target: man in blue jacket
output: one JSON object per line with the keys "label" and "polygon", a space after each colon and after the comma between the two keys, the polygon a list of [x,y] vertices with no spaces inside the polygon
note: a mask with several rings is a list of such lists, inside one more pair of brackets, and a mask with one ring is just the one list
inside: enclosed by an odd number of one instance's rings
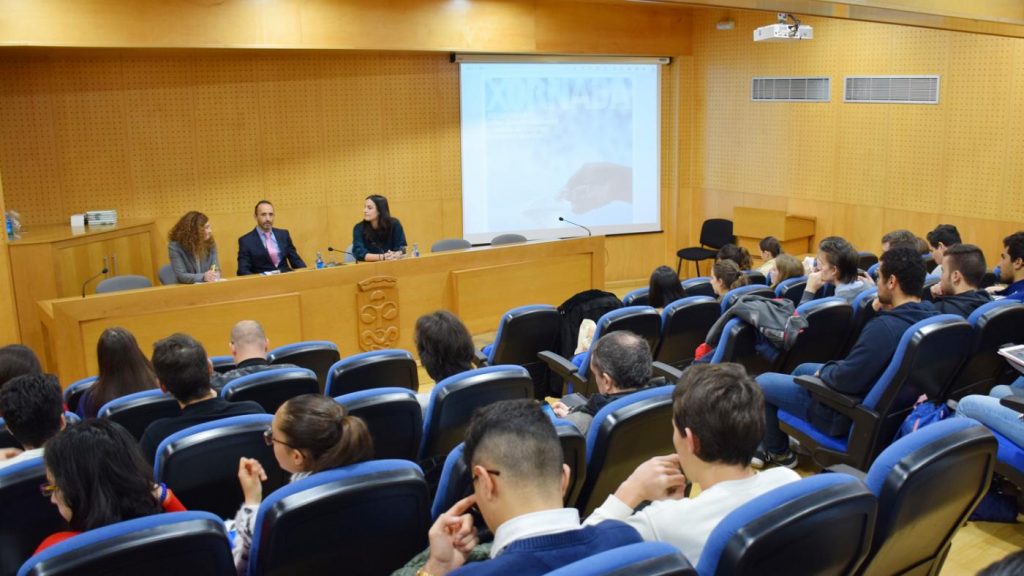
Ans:
{"label": "man in blue jacket", "polygon": [[1000,281],[1008,285],[1004,290],[995,292],[996,294],[1014,300],[1024,302],[1024,231],[1019,231],[1004,238],[1004,247],[1000,255]]}
{"label": "man in blue jacket", "polygon": [[284,272],[299,268],[303,268],[307,266],[298,254],[287,230],[272,227],[275,215],[273,206],[268,200],[260,200],[253,211],[257,225],[255,229],[239,238],[237,276],[277,271]]}
{"label": "man in blue jacket", "polygon": [[766,373],[756,378],[765,395],[766,428],[762,448],[752,461],[755,467],[775,464],[792,468],[797,465],[797,457],[789,449],[789,438],[779,427],[777,413],[780,408],[790,413],[805,417],[815,428],[831,436],[846,436],[852,423],[845,416],[813,400],[810,394],[794,381],[794,376],[814,374],[835,391],[854,396],[864,396],[884,371],[891,359],[904,332],[913,324],[937,313],[929,303],[921,303],[920,296],[926,274],[924,263],[917,252],[907,247],[896,247],[882,254],[879,270],[878,295],[881,311],[865,325],[857,341],[845,359],[824,364],[802,364],[794,370],[793,375]]}

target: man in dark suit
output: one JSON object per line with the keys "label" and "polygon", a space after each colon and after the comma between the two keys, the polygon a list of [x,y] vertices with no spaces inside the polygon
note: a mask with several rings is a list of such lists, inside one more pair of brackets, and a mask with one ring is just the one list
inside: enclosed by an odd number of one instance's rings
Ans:
{"label": "man in dark suit", "polygon": [[285,272],[292,269],[305,268],[306,264],[299,256],[287,230],[273,228],[274,214],[273,204],[266,200],[261,200],[255,207],[254,214],[257,225],[255,229],[239,238],[237,276],[277,271]]}

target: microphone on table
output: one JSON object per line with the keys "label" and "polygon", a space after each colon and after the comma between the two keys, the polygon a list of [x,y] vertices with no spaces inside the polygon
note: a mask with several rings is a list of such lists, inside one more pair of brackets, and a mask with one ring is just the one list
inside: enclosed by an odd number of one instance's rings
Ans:
{"label": "microphone on table", "polygon": [[344,250],[338,249],[333,248],[335,247],[328,246],[327,248],[328,252],[335,252],[344,254],[352,257],[357,264],[359,261],[353,253]]}
{"label": "microphone on table", "polygon": [[587,227],[583,225],[564,218],[564,217],[559,216],[557,220],[565,222],[574,225],[585,230],[588,234],[588,236],[592,236],[591,230]]}
{"label": "microphone on table", "polygon": [[104,267],[100,272],[92,276],[83,283],[81,290],[81,294],[83,298],[86,296],[85,292],[87,285],[100,276],[108,273],[108,268]]}

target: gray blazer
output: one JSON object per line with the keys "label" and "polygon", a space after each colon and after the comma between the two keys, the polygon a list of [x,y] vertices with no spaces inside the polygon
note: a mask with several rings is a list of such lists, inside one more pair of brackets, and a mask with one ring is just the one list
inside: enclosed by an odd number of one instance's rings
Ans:
{"label": "gray blazer", "polygon": [[207,258],[197,264],[196,258],[189,253],[175,241],[170,241],[168,247],[170,262],[179,284],[189,284],[203,282],[204,273],[209,270],[213,265],[217,265],[219,270],[219,261],[216,246],[214,246]]}

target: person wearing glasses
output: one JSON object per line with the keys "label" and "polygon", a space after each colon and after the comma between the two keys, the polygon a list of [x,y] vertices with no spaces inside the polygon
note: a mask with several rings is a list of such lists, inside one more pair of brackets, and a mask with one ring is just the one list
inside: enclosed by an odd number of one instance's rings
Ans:
{"label": "person wearing glasses", "polygon": [[0,469],[21,462],[44,455],[44,444],[65,427],[63,400],[60,386],[56,377],[49,374],[31,373],[15,377],[0,385],[0,412],[10,433],[23,447],[24,451],[13,449],[14,455],[6,459],[0,459]]}
{"label": "person wearing glasses", "polygon": [[160,388],[174,397],[181,408],[181,415],[156,420],[147,427],[140,440],[144,457],[150,462],[154,461],[157,448],[162,440],[178,431],[199,424],[232,416],[266,413],[259,404],[252,401],[230,402],[220,397],[211,387],[212,366],[202,345],[187,334],[176,333],[155,343],[152,360]]}
{"label": "person wearing glasses", "polygon": [[[359,417],[349,415],[344,407],[329,397],[313,394],[308,394],[289,399],[276,411],[270,428],[265,431],[264,438],[268,446],[272,446],[278,465],[284,470],[291,473],[290,481],[296,481],[318,472],[369,460],[373,454],[372,438],[366,425]],[[238,575],[244,575],[248,567],[248,560],[257,513],[263,498],[262,482],[267,480],[267,474],[258,460],[242,457],[239,463],[238,476],[245,500],[229,529],[237,531],[232,548]]]}
{"label": "person wearing glasses", "polygon": [[91,419],[67,428],[47,442],[44,458],[47,482],[40,486],[41,494],[56,506],[60,515],[69,523],[71,530],[54,533],[45,539],[36,550],[36,554],[51,546],[84,532],[120,522],[163,512],[185,512],[185,507],[164,484],[155,484],[152,466],[144,460],[135,439],[120,425],[105,419]]}

